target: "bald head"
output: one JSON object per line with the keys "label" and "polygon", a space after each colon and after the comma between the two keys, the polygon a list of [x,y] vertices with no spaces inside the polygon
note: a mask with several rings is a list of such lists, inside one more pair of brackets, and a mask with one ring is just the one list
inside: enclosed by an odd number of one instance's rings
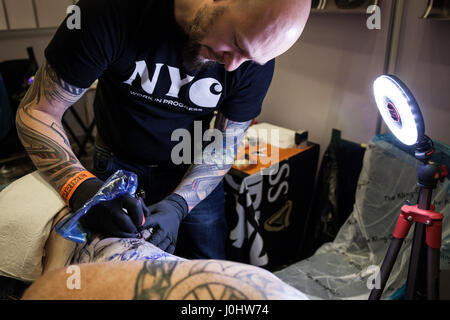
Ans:
{"label": "bald head", "polygon": [[234,71],[245,61],[252,60],[259,64],[263,64],[287,51],[298,39],[303,31],[310,13],[311,0],[180,0],[176,0],[176,20],[184,27],[191,39],[189,51],[190,55],[184,60],[195,60],[194,67],[210,62],[222,63],[227,71]]}
{"label": "bald head", "polygon": [[252,56],[257,61],[267,61],[280,55],[289,49],[299,38],[303,31],[310,13],[311,4],[310,0],[239,0],[234,2],[236,3],[237,14],[241,23],[237,27],[243,36],[247,38],[249,46],[253,48]]}
{"label": "bald head", "polygon": [[311,0],[236,0],[231,2],[230,7],[246,15],[248,18],[253,20],[252,23],[264,23],[270,25],[274,25],[276,24],[288,28],[294,28],[303,30],[310,13],[311,5]]}

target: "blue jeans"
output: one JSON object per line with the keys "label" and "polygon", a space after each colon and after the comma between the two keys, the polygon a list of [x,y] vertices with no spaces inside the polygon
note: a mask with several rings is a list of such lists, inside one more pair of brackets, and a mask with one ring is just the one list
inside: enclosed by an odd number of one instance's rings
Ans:
{"label": "blue jeans", "polygon": [[[190,259],[225,259],[225,244],[228,231],[225,216],[225,206],[223,182],[221,182],[210,195],[196,206],[181,223],[178,236],[175,253],[176,255]],[[179,184],[189,166],[187,165],[154,165],[150,166],[134,164],[120,160],[106,147],[95,144],[93,159],[93,173],[100,179],[105,180],[119,169],[134,172],[138,177],[138,190],[143,189],[145,192],[145,202],[147,206],[158,202],[174,191]]]}

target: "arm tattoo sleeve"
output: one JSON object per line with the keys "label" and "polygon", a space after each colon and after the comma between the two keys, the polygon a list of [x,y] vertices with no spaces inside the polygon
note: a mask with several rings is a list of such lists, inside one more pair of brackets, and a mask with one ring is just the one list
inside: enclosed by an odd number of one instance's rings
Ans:
{"label": "arm tattoo sleeve", "polygon": [[193,260],[191,261],[145,261],[142,268],[137,275],[134,291],[134,299],[151,300],[238,300],[296,299],[303,299],[304,297],[300,292],[283,282],[268,271],[252,266],[227,261],[213,260]]}
{"label": "arm tattoo sleeve", "polygon": [[37,168],[58,191],[70,176],[85,169],[74,155],[61,123],[61,118],[65,111],[83,95],[86,90],[70,85],[58,77],[49,64],[45,61],[36,74],[33,83],[22,100],[16,115],[16,124],[20,140]]}
{"label": "arm tattoo sleeve", "polygon": [[51,104],[60,103],[67,107],[71,106],[74,103],[84,94],[87,89],[78,88],[67,83],[58,77],[56,73],[46,61],[45,61],[36,74],[33,83],[21,103],[21,106],[29,105],[30,103],[34,102],[38,104],[45,98],[46,101]]}
{"label": "arm tattoo sleeve", "polygon": [[182,181],[174,192],[182,196],[186,201],[191,211],[197,204],[208,196],[212,192],[232,166],[234,162],[237,153],[237,149],[246,131],[250,125],[251,121],[243,122],[236,122],[228,119],[219,113],[216,119],[214,133],[214,137],[221,139],[218,145],[214,143],[217,147],[213,148],[206,147],[203,153],[201,163],[197,164],[191,165]]}

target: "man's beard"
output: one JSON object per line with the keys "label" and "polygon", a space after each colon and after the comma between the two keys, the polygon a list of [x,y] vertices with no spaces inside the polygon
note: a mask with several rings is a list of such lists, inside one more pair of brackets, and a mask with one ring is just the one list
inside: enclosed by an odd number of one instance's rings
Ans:
{"label": "man's beard", "polygon": [[207,60],[199,55],[199,52],[202,47],[200,43],[190,38],[183,48],[183,64],[186,69],[191,72],[200,71],[205,69],[215,64],[215,61]]}
{"label": "man's beard", "polygon": [[189,31],[189,39],[185,45],[182,54],[184,67],[189,71],[193,72],[202,70],[218,62],[205,59],[198,54],[202,46],[200,41],[206,36],[207,32],[218,18],[227,10],[223,7],[215,8],[211,10],[209,7],[205,6],[199,9]]}

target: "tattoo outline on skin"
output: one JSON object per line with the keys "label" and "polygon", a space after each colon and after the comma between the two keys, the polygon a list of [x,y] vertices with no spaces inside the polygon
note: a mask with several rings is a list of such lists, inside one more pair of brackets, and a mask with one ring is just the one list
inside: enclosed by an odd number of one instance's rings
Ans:
{"label": "tattoo outline on skin", "polygon": [[[194,164],[190,166],[179,186],[178,186],[174,192],[185,198],[190,212],[200,201],[205,199],[217,186],[232,166],[236,155],[238,147],[251,123],[251,121],[242,122],[238,122],[230,120],[224,116],[219,112],[216,118],[215,124],[215,128],[221,131],[223,137],[222,144],[222,154],[217,155],[211,154],[204,158],[201,164]],[[218,158],[222,160],[215,161]]]}
{"label": "tattoo outline on skin", "polygon": [[[44,111],[40,109],[39,103],[46,103],[47,108],[56,108],[56,117],[60,116],[82,96],[87,89],[78,88],[69,84],[58,77],[56,73],[46,61],[38,70],[32,84],[20,104],[16,116],[16,120],[18,135],[24,147],[35,165],[58,190],[62,187],[69,177],[81,171],[85,170],[73,152],[62,125],[56,122],[57,120]],[[36,116],[36,111],[41,111],[41,118]]]}
{"label": "tattoo outline on skin", "polygon": [[208,260],[196,260],[192,261],[145,261],[142,268],[138,274],[135,283],[135,290],[133,299],[190,300],[245,300],[254,299],[258,300],[279,299],[299,299],[303,298],[297,290],[285,284],[268,271],[251,266],[228,261]]}
{"label": "tattoo outline on skin", "polygon": [[[171,278],[173,271],[177,265],[178,261],[167,263],[162,263],[158,261],[151,263],[145,261],[142,268],[138,274],[135,285],[135,293],[133,299],[136,300],[160,300],[165,299],[166,293],[171,284]],[[148,286],[148,281],[152,282],[150,286]]]}

